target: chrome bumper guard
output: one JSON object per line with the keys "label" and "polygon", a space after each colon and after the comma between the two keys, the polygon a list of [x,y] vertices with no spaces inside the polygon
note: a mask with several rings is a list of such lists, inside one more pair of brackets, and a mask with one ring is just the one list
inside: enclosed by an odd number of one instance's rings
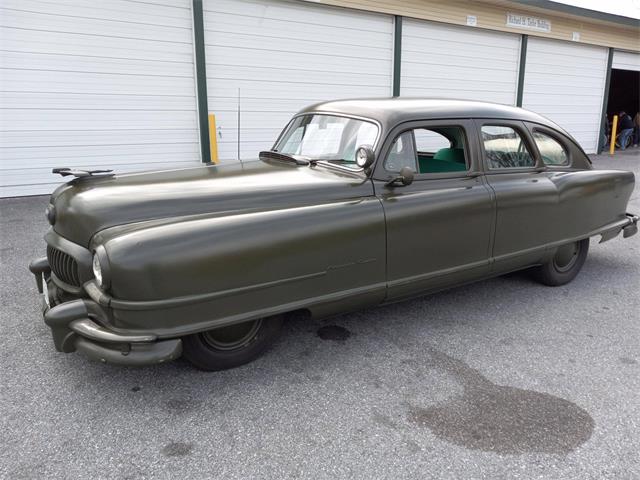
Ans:
{"label": "chrome bumper guard", "polygon": [[34,274],[36,280],[36,284],[39,293],[43,294],[43,280],[50,275],[51,269],[47,257],[41,257],[30,262],[29,266],[29,270]]}

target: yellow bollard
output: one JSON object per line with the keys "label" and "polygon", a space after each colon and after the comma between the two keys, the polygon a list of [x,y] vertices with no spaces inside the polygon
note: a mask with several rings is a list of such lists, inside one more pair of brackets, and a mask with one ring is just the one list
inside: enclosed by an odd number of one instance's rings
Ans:
{"label": "yellow bollard", "polygon": [[210,150],[211,162],[217,165],[218,161],[218,153],[217,142],[216,127],[215,114],[209,114],[209,128]]}
{"label": "yellow bollard", "polygon": [[614,114],[613,118],[613,122],[611,132],[610,155],[614,155],[616,137],[618,120],[618,116]]}

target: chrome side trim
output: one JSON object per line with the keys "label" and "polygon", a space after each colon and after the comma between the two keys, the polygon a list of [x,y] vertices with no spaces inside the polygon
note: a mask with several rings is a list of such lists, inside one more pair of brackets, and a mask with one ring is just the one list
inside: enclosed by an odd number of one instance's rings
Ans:
{"label": "chrome side trim", "polygon": [[488,259],[449,268],[412,276],[402,278],[394,280],[388,282],[388,287],[397,287],[428,280],[438,277],[454,274],[463,271],[483,267],[488,267],[490,263],[489,259]]}

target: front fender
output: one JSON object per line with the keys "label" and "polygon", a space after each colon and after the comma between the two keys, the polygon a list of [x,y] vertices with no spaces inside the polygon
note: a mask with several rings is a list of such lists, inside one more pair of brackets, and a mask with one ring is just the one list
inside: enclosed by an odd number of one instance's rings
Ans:
{"label": "front fender", "polygon": [[306,299],[342,297],[348,292],[368,292],[369,287],[383,291],[385,282],[385,227],[382,206],[374,196],[352,200],[333,202],[326,204],[185,220],[151,226],[133,231],[108,239],[104,244],[110,265],[112,307],[116,318],[134,329],[145,322],[144,304],[164,312],[152,322],[160,328],[227,318],[242,319],[245,312],[277,311],[279,305],[304,305]]}

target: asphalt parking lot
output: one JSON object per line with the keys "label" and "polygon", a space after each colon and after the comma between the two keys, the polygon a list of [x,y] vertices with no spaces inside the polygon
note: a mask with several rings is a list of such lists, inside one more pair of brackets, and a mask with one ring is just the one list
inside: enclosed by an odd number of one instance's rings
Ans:
{"label": "asphalt parking lot", "polygon": [[[282,338],[266,356],[244,367],[220,373],[203,373],[183,361],[156,367],[134,369],[92,363],[77,354],[55,353],[49,331],[41,321],[40,302],[27,261],[44,253],[46,197],[0,200],[0,353],[0,478],[223,478],[227,479],[292,478],[459,479],[463,478],[638,479],[640,473],[640,235],[624,240],[620,237],[599,246],[594,238],[584,270],[572,284],[557,288],[543,287],[520,273],[406,302],[320,321],[293,318],[287,323]],[[633,170],[640,183],[640,151],[614,156],[603,155],[595,160],[597,167]],[[640,213],[640,197],[637,186],[628,210]]]}

